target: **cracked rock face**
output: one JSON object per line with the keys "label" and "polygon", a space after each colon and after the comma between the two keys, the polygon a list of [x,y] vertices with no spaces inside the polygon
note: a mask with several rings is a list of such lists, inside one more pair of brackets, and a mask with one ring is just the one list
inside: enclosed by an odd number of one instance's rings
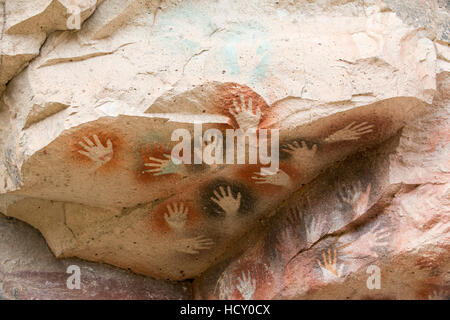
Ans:
{"label": "cracked rock face", "polygon": [[[449,298],[450,164],[449,95],[450,89],[449,8],[444,1],[246,1],[58,0],[2,0],[1,4],[0,117],[0,213],[27,223],[39,230],[54,256],[65,259],[60,262],[44,253],[34,253],[40,269],[31,275],[27,250],[1,252],[0,259],[17,262],[0,264],[0,293],[7,298],[109,297],[114,298],[293,299],[408,299]],[[87,285],[76,297],[64,291],[63,266],[77,257],[91,262],[76,262],[90,267],[90,278],[113,288],[111,294]],[[27,235],[21,223],[3,219],[0,226],[6,232],[2,242]],[[228,145],[227,133],[246,129],[250,136],[242,151]],[[101,262],[154,278],[140,284],[141,277],[102,268],[92,262]],[[38,282],[50,276],[57,291],[47,293]],[[174,156],[173,150],[180,146],[177,131],[187,135],[186,149]],[[265,161],[261,153],[267,149],[273,158],[278,150],[280,165]],[[198,138],[199,131],[214,133],[215,139]],[[227,158],[230,147],[237,155]],[[192,289],[185,281],[194,278]],[[209,155],[217,162],[207,162]]]}
{"label": "cracked rock face", "polygon": [[[75,259],[56,260],[37,231],[21,222],[2,216],[0,218],[0,258],[2,262],[0,269],[0,299],[87,299],[91,300],[96,299],[126,299],[141,300],[156,299],[160,300],[169,299],[192,299],[192,292],[190,282],[173,282],[151,279],[150,277],[140,276],[133,273],[108,266]],[[69,275],[67,271],[70,266],[76,266],[80,268],[81,277],[80,282],[80,290],[68,290],[67,283]]]}

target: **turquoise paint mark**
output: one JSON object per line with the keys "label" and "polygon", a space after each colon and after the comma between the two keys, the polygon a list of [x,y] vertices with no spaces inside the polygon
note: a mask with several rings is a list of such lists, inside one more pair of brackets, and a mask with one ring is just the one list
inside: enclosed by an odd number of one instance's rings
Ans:
{"label": "turquoise paint mark", "polygon": [[158,33],[165,34],[168,32],[174,32],[178,34],[186,29],[186,25],[192,25],[201,28],[205,36],[206,35],[212,32],[211,28],[214,24],[211,19],[211,16],[201,10],[202,8],[191,3],[181,3],[181,4],[161,14],[159,19],[152,30]]}
{"label": "turquoise paint mark", "polygon": [[179,165],[177,165],[170,160],[167,166],[163,168],[161,172],[155,173],[153,174],[156,176],[158,176],[168,174],[175,173],[178,171]]}
{"label": "turquoise paint mark", "polygon": [[150,133],[144,136],[139,139],[139,143],[145,145],[145,144],[152,145],[153,145],[154,142],[161,143],[162,139],[160,135],[157,133]]}
{"label": "turquoise paint mark", "polygon": [[249,21],[233,26],[233,29],[228,29],[224,32],[220,33],[215,36],[226,43],[221,49],[219,53],[219,59],[223,61],[223,68],[231,75],[236,75],[243,74],[239,67],[239,53],[237,50],[240,44],[248,42],[253,43],[260,42],[256,51],[256,55],[263,55],[263,57],[256,67],[252,70],[249,70],[248,79],[252,82],[257,82],[266,76],[267,72],[267,66],[269,59],[268,42],[264,40],[266,35],[265,30],[257,21]]}
{"label": "turquoise paint mark", "polygon": [[261,54],[265,55],[263,57],[259,63],[252,71],[250,77],[250,81],[253,83],[258,82],[266,76],[267,71],[267,67],[269,63],[269,55],[266,49],[260,51],[258,48],[257,53],[257,54]]}
{"label": "turquoise paint mark", "polygon": [[[189,3],[183,3],[178,6],[160,14],[158,21],[151,32],[160,36],[168,46],[164,49],[168,51],[185,52],[188,54],[192,54],[198,51],[201,45],[193,35],[191,39],[189,33],[190,26],[195,26],[195,30],[200,30],[203,34],[200,39],[210,35],[214,31],[218,29],[218,24],[214,21],[214,17],[203,11],[202,5]],[[250,20],[237,23],[226,29],[215,34],[214,37],[222,40],[225,44],[218,53],[218,58],[223,62],[216,67],[227,71],[228,74],[236,76],[242,73],[239,69],[239,59],[236,45],[244,41],[248,41],[253,42],[259,39],[265,39],[267,29],[256,20]],[[263,40],[257,49],[257,54],[264,54],[263,58],[260,62],[248,75],[249,82],[258,82],[267,75],[267,65],[269,61],[268,42]],[[187,34],[181,39],[180,34]]]}
{"label": "turquoise paint mark", "polygon": [[235,43],[228,43],[225,47],[223,51],[224,59],[227,70],[230,74],[235,75],[239,74],[240,70],[239,71],[238,60],[238,55],[236,50]]}
{"label": "turquoise paint mark", "polygon": [[196,49],[200,47],[200,44],[197,42],[192,41],[188,39],[183,39],[181,42],[182,45],[188,48],[189,48],[190,51],[196,51]]}

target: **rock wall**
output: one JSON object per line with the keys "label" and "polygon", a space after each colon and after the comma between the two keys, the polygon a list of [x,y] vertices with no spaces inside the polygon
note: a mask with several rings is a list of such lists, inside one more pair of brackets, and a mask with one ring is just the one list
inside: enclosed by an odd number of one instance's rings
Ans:
{"label": "rock wall", "polygon": [[[24,221],[39,230],[57,261],[48,255],[41,244],[35,250],[22,223],[2,218],[3,242],[24,238],[21,248],[2,251],[0,259],[20,264],[0,263],[0,277],[5,298],[130,298],[285,299],[370,299],[382,298],[403,299],[448,298],[450,203],[449,174],[450,8],[446,1],[304,1],[104,0],[5,0],[1,2],[0,119],[0,213]],[[62,270],[75,257],[91,262],[76,262],[92,269],[82,292],[66,292]],[[231,158],[236,161],[244,154],[244,163],[230,164],[217,150],[229,150],[225,134],[241,129],[256,136]],[[178,163],[172,152],[179,142],[172,135],[178,130],[188,133],[193,153],[184,151],[178,157],[194,160],[213,152],[217,163]],[[260,154],[265,142],[272,155],[279,142],[279,167],[271,170]],[[371,269],[382,274],[381,289],[371,290],[367,281]],[[59,289],[50,294],[40,282],[49,277]],[[203,131],[215,132],[216,139],[197,139],[199,125]],[[134,271],[148,278],[119,271],[92,262],[99,262]],[[88,284],[94,281],[112,284],[112,293]],[[29,276],[32,263],[40,270]],[[23,294],[16,296],[16,287],[23,287]],[[254,151],[259,160],[249,163]]]}

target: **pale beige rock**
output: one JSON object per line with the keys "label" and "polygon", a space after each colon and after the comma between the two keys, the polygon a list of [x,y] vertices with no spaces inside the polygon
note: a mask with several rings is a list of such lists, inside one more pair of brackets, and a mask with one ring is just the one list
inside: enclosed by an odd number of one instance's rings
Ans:
{"label": "pale beige rock", "polygon": [[[5,1],[5,16],[7,17],[5,25],[5,32],[8,34],[33,34],[42,32],[49,33],[58,30],[64,30],[71,29],[67,26],[70,22],[69,17],[73,14],[80,14],[80,24],[95,11],[97,0],[39,0],[30,2],[26,0],[17,0],[15,1]],[[78,11],[71,11],[72,8],[78,8]]]}
{"label": "pale beige rock", "polygon": [[[97,263],[91,263],[76,259],[56,259],[37,230],[19,221],[2,216],[0,216],[0,299],[35,300],[67,299],[86,300],[100,300],[111,299],[118,300],[131,299],[135,300],[164,299],[192,299],[192,291],[190,283],[184,282],[177,283],[157,280],[134,274],[128,271]],[[71,290],[67,286],[67,282],[73,273],[67,273],[71,265],[80,268],[80,289]]]}
{"label": "pale beige rock", "polygon": [[0,10],[1,14],[0,21],[1,28],[0,65],[0,96],[3,92],[6,84],[26,67],[31,60],[38,55],[47,35],[57,30],[79,29],[81,25],[94,11],[98,0],[40,0],[36,1],[18,0],[11,1],[3,0],[0,3]]}
{"label": "pale beige rock", "polygon": [[[429,299],[448,300],[450,279],[448,275],[450,234],[450,182],[448,172],[442,168],[448,164],[448,152],[443,156],[436,149],[436,145],[448,146],[448,125],[442,123],[448,121],[448,89],[449,73],[438,74],[438,92],[430,111],[425,117],[410,121],[398,136],[372,150],[350,158],[323,174],[296,194],[280,207],[276,217],[261,227],[265,229],[259,237],[250,239],[245,248],[235,258],[219,263],[195,280],[194,286],[196,297],[202,299],[413,299]],[[352,199],[356,205],[348,206],[346,195],[353,193],[361,195]],[[361,214],[354,219],[357,207],[363,207]],[[364,197],[364,189],[369,190],[368,197]]]}
{"label": "pale beige rock", "polygon": [[[121,113],[140,115],[166,92],[182,93],[193,86],[213,81],[247,83],[266,100],[269,105],[279,105],[282,111],[289,110],[284,116],[297,125],[337,112],[399,96],[412,96],[429,103],[433,97],[436,54],[432,41],[422,37],[393,14],[388,12],[372,13],[373,21],[363,16],[312,17],[300,24],[296,22],[302,14],[295,11],[281,21],[261,9],[251,7],[238,13],[233,12],[239,3],[221,3],[203,7],[201,12],[223,9],[223,13],[203,22],[200,14],[197,20],[208,31],[203,31],[183,18],[183,10],[193,10],[196,6],[184,1],[175,7],[169,7],[157,14],[162,24],[153,26],[153,20],[145,19],[146,15],[154,15],[154,10],[139,10],[143,19],[130,22],[118,33],[109,38],[88,44],[74,36],[61,35],[50,38],[40,56],[16,82],[29,82],[34,95],[42,95],[52,103],[62,103],[77,106],[76,110],[69,108],[63,123],[55,119],[54,132],[47,140],[40,137],[38,142],[27,142],[32,148],[26,153],[30,155],[47,144],[64,130],[101,117],[104,113],[93,112],[92,107],[103,103],[104,99],[120,101],[124,105]],[[227,13],[236,20],[252,21],[261,10],[261,21],[271,25],[269,32],[253,29],[235,39],[227,40],[227,32],[217,31]],[[233,54],[237,54],[237,65],[223,65],[227,60],[219,56],[227,53],[229,45]],[[254,61],[255,53],[250,52],[249,48],[258,51],[260,63],[249,70],[240,71],[239,67]],[[17,119],[18,123],[27,117],[32,107],[28,102],[22,109]],[[23,100],[19,93],[11,91],[5,99]],[[291,32],[283,38],[278,38],[282,31],[276,28],[290,28]],[[36,137],[31,127],[25,134],[24,140]],[[148,40],[148,27],[153,28],[154,40]],[[255,72],[264,72],[262,79],[252,79]],[[105,5],[92,18],[110,9]],[[56,84],[64,82],[64,90],[59,90]],[[113,71],[116,64],[121,66],[120,71]],[[178,37],[184,37],[184,42],[174,41]],[[105,75],[103,70],[111,70],[111,74]],[[171,29],[170,38],[165,32]],[[293,42],[300,45],[292,47]]]}
{"label": "pale beige rock", "polygon": [[431,183],[445,183],[449,181],[450,177],[450,164],[449,160],[450,148],[450,91],[449,72],[439,74],[439,92],[435,97],[433,105],[427,115],[411,122],[403,129],[396,154],[392,155],[391,174],[392,183],[420,184]]}
{"label": "pale beige rock", "polygon": [[[429,188],[441,196],[425,210],[443,210],[439,217],[444,223],[447,189],[433,186],[448,183],[449,124],[448,105],[450,54],[446,32],[447,11],[439,1],[415,1],[411,8],[398,1],[227,1],[143,1],[74,1],[38,0],[27,6],[23,0],[4,4],[0,85],[6,86],[0,106],[0,212],[24,221],[39,229],[56,257],[75,257],[107,263],[154,277],[181,280],[216,272],[214,265],[230,258],[229,275],[241,268],[235,254],[267,234],[263,224],[282,216],[278,208],[299,189],[321,192],[320,181],[333,185],[347,179],[352,187],[340,185],[323,204],[330,215],[330,233],[346,230],[372,207],[386,201],[387,195],[395,194],[398,202],[429,197],[427,187],[417,187],[417,193],[399,186],[434,184]],[[193,123],[202,124],[203,128],[236,129],[254,121],[259,128],[280,129],[281,170],[270,176],[261,173],[261,165],[235,166],[177,166],[168,160],[172,131],[182,128],[193,134]],[[315,251],[305,253],[304,261],[296,246],[287,246],[293,260],[285,274],[271,268],[275,278],[287,277],[274,288],[260,290],[258,298],[304,298],[308,288],[295,280],[311,274],[307,267],[315,263]],[[418,205],[412,207],[411,221],[399,219],[396,227],[409,238],[420,238],[426,231],[413,229],[421,223],[436,225],[430,214],[414,222]],[[324,170],[352,156],[349,164],[366,171],[357,182],[354,171],[344,168],[342,178],[329,173],[325,180],[315,180]],[[212,293],[210,277],[199,278],[197,297],[220,298],[236,296],[236,292]],[[406,255],[425,246],[421,241],[406,245],[397,243],[391,257]],[[81,31],[70,30],[72,6],[80,9]],[[357,167],[358,157],[373,157],[373,168]],[[253,106],[252,114],[236,116],[240,105]],[[309,287],[315,289],[319,269],[315,264]],[[309,233],[308,246],[326,234]],[[379,152],[364,152],[389,140]],[[347,233],[351,239],[365,233],[358,230]],[[434,229],[446,241],[447,230]],[[246,255],[251,263],[254,251],[249,250]],[[338,198],[342,207],[332,209]],[[394,212],[401,206],[393,202]],[[354,249],[369,250],[362,245]],[[360,272],[356,264],[352,272]]]}
{"label": "pale beige rock", "polygon": [[95,40],[103,39],[111,35],[125,24],[131,21],[135,16],[139,14],[141,10],[152,9],[156,12],[158,3],[153,1],[133,0],[120,1],[118,0],[111,0],[100,9],[95,16],[90,19],[83,28],[80,33],[80,37]]}

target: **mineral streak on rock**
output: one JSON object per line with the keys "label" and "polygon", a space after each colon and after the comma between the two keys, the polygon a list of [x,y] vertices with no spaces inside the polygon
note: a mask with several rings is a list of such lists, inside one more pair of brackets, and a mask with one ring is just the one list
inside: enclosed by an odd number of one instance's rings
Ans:
{"label": "mineral streak on rock", "polygon": [[[0,297],[11,299],[98,298],[316,299],[449,299],[450,165],[449,94],[450,90],[449,7],[445,1],[391,0],[351,1],[126,0],[0,0],[0,230],[0,288]],[[79,292],[66,289],[66,268],[74,263],[87,272]],[[228,133],[241,129],[253,136],[228,159]],[[278,133],[279,163],[270,170],[267,159]],[[45,239],[51,254],[35,232],[22,223],[35,227]],[[189,137],[184,141],[173,139],[176,131]],[[171,152],[183,143],[189,147],[175,155]],[[213,155],[219,162],[209,163],[204,160]],[[177,163],[179,158],[189,159],[191,163]],[[41,283],[51,283],[51,291]],[[244,154],[244,163],[236,164]]]}

